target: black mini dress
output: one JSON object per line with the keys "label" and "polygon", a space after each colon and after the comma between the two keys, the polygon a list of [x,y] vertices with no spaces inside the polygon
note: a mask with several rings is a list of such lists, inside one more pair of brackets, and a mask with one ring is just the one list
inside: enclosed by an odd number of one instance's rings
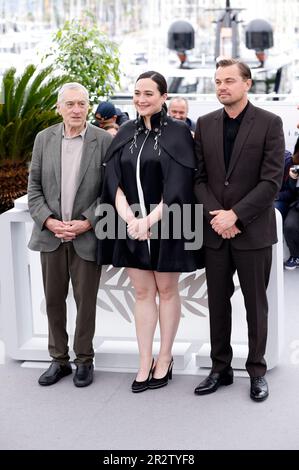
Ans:
{"label": "black mini dress", "polygon": [[[161,272],[189,272],[203,267],[202,251],[186,249],[186,244],[190,243],[190,231],[201,230],[199,226],[195,227],[196,218],[194,214],[195,206],[193,187],[195,168],[194,146],[191,134],[185,123],[171,119],[162,112],[151,116],[151,130],[147,129],[142,118],[124,123],[115,137],[104,160],[105,174],[100,204],[109,204],[115,207],[115,197],[118,186],[122,189],[130,206],[137,217],[145,217],[163,200],[163,219],[151,228],[152,236],[148,241],[140,241],[131,239],[125,230],[111,238],[98,239],[97,261],[99,265],[111,264],[117,267],[130,267]],[[117,227],[123,223],[115,210],[115,226]],[[188,233],[186,238],[186,228]]]}

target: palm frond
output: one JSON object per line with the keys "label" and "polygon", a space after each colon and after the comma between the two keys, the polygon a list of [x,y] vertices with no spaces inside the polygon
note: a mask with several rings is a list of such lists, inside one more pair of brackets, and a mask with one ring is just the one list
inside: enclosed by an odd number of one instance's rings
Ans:
{"label": "palm frond", "polygon": [[14,115],[17,117],[22,109],[24,102],[25,102],[26,94],[28,83],[32,77],[36,69],[35,65],[31,64],[26,68],[24,74],[20,77],[18,78],[16,82],[16,86],[14,96]]}
{"label": "palm frond", "polygon": [[[11,121],[12,120],[13,112],[13,99],[15,83],[15,75],[16,69],[12,67],[5,72],[3,77],[4,99],[4,103],[2,106],[3,119],[3,123],[7,123]],[[0,121],[1,123],[1,118]]]}
{"label": "palm frond", "polygon": [[4,126],[0,125],[0,163],[2,159],[4,159],[5,150],[4,131]]}
{"label": "palm frond", "polygon": [[14,68],[8,69],[5,73],[3,78],[4,90],[4,104],[0,105],[0,160],[8,159],[14,161],[26,161],[30,160],[34,141],[37,133],[41,130],[60,121],[60,117],[55,113],[55,106],[57,99],[57,94],[58,90],[67,79],[66,76],[55,77],[51,75],[52,71],[51,65],[42,70],[37,70],[35,65],[28,65],[21,77],[16,77]]}
{"label": "palm frond", "polygon": [[45,81],[51,74],[53,70],[51,66],[49,66],[36,73],[34,78],[30,84],[27,90],[27,94],[22,111],[23,117],[31,108],[36,106],[39,101],[40,106],[41,105],[40,101],[41,97],[40,89],[42,85]]}

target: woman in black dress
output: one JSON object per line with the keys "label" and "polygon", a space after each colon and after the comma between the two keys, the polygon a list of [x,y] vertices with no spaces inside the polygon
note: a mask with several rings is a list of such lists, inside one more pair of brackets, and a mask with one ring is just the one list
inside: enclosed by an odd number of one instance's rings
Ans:
{"label": "woman in black dress", "polygon": [[[118,218],[126,222],[127,232],[125,237],[117,236],[113,239],[98,240],[98,264],[112,264],[117,267],[126,267],[135,291],[135,321],[140,358],[139,371],[132,385],[132,392],[140,392],[150,388],[158,388],[167,384],[172,377],[173,360],[172,355],[172,347],[180,320],[181,310],[178,283],[179,273],[193,271],[202,266],[199,251],[186,249],[185,226],[185,221],[180,217],[179,224],[175,224],[175,214],[171,229],[166,222],[171,219],[169,210],[171,206],[181,210],[184,204],[194,209],[193,184],[195,165],[193,141],[190,131],[184,122],[174,120],[166,115],[167,84],[164,77],[159,73],[151,71],[140,75],[136,81],[133,101],[139,117],[121,126],[109,149],[105,158],[105,176],[101,202],[111,204],[116,208]],[[155,363],[152,354],[153,339],[158,320],[160,325],[160,351]],[[159,308],[156,303],[157,293],[159,297]],[[195,218],[193,216],[193,231]]]}

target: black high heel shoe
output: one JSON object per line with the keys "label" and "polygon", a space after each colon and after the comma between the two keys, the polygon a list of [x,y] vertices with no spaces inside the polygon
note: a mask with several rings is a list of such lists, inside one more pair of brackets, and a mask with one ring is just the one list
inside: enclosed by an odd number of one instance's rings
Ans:
{"label": "black high heel shoe", "polygon": [[[162,387],[167,385],[168,384],[168,380],[172,380],[172,371],[174,362],[172,357],[171,360],[169,364],[168,369],[165,376],[161,378],[157,379],[153,377],[149,380],[148,384],[148,388],[153,389],[161,388]],[[154,374],[154,369],[153,372]]]}
{"label": "black high heel shoe", "polygon": [[152,373],[154,366],[154,358],[153,358],[149,373],[149,374],[146,380],[142,381],[138,381],[134,380],[132,384],[131,389],[133,393],[137,393],[142,392],[148,389],[150,387],[148,386],[150,379],[150,377]]}

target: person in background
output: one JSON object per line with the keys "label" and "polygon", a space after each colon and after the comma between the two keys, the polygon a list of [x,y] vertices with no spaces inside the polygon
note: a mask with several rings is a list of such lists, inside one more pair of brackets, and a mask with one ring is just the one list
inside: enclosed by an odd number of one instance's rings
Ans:
{"label": "person in background", "polygon": [[98,106],[95,113],[95,121],[91,122],[94,125],[102,128],[109,124],[117,123],[120,126],[125,122],[129,120],[129,116],[127,112],[122,112],[118,107],[117,109],[111,101],[107,101],[105,102],[101,102]]}
{"label": "person in background", "polygon": [[29,244],[29,248],[40,253],[49,330],[48,343],[49,354],[52,358],[51,366],[39,377],[39,385],[50,386],[73,372],[69,361],[66,302],[71,279],[77,310],[73,348],[75,355],[76,372],[73,381],[76,387],[86,387],[93,381],[93,364],[94,352],[92,343],[95,329],[96,303],[101,270],[95,261],[96,239],[94,229],[97,219],[95,211],[101,186],[100,168],[102,159],[112,140],[108,133],[91,125],[86,122],[89,106],[88,90],[79,83],[68,83],[63,85],[58,94],[57,109],[62,118],[63,122],[50,127],[37,134],[34,145],[29,175],[28,194],[29,211],[34,221],[33,231]]}
{"label": "person in background", "polygon": [[183,97],[178,96],[180,97],[175,97],[170,100],[168,107],[168,113],[172,118],[186,122],[193,136],[194,136],[195,129],[196,125],[194,121],[191,120],[188,116],[188,100]]}
{"label": "person in background", "polygon": [[284,160],[284,173],[283,182],[280,190],[276,198],[274,203],[275,207],[279,210],[284,221],[286,217],[289,209],[289,204],[293,201],[294,195],[289,183],[289,172],[290,168],[293,164],[293,158],[291,152],[285,149]]}
{"label": "person in background", "polygon": [[[165,106],[167,95],[167,84],[165,78],[158,72],[150,71],[142,74],[136,80],[133,101],[138,114],[137,119],[128,122],[121,126],[110,147],[104,163],[106,169],[100,207],[109,204],[115,207],[116,215],[123,221],[127,231],[122,238],[115,236],[111,239],[100,239],[98,243],[98,261],[100,265],[112,264],[116,267],[125,267],[135,291],[135,304],[134,313],[139,353],[139,371],[132,385],[132,392],[136,393],[165,386],[172,377],[173,360],[172,349],[181,315],[181,307],[178,284],[180,272],[191,272],[202,266],[198,250],[186,247],[185,229],[176,236],[173,226],[185,228],[181,216],[186,205],[191,209],[195,207],[194,202],[193,187],[195,168],[194,142],[188,128],[183,122],[169,118]],[[160,327],[160,350],[155,362],[153,358],[153,340],[158,320]],[[180,209],[172,228],[167,224],[168,212],[174,204]],[[198,233],[201,228],[201,218],[196,229]],[[159,298],[159,308],[156,303],[157,293]]]}
{"label": "person in background", "polygon": [[114,138],[117,133],[119,129],[120,126],[118,124],[114,123],[109,123],[111,124],[107,124],[102,128],[109,133],[110,133]]}
{"label": "person in background", "polygon": [[203,204],[204,216],[204,243],[210,326],[212,371],[194,390],[195,394],[202,395],[213,393],[221,386],[233,384],[233,371],[231,364],[233,353],[231,345],[232,311],[231,298],[235,289],[233,277],[237,271],[245,305],[248,330],[248,354],[245,366],[250,377],[250,398],[259,403],[269,396],[268,386],[265,376],[267,368],[264,356],[267,342],[268,314],[267,290],[272,262],[272,245],[277,243],[277,234],[274,201],[282,182],[285,144],[281,117],[255,106],[248,101],[248,93],[252,84],[251,71],[247,64],[233,59],[226,59],[218,62],[215,74],[216,95],[223,108],[200,117],[197,122],[195,137],[195,146],[199,169],[196,173],[195,192],[197,201]]}
{"label": "person in background", "polygon": [[[285,269],[290,270],[294,270],[299,267],[299,177],[299,136],[294,149],[293,159],[292,157],[293,164],[289,171],[288,186],[292,192],[293,198],[293,202],[289,206],[289,210],[284,222],[284,236],[290,252],[290,257],[284,264]],[[297,126],[299,129],[299,124]]]}

